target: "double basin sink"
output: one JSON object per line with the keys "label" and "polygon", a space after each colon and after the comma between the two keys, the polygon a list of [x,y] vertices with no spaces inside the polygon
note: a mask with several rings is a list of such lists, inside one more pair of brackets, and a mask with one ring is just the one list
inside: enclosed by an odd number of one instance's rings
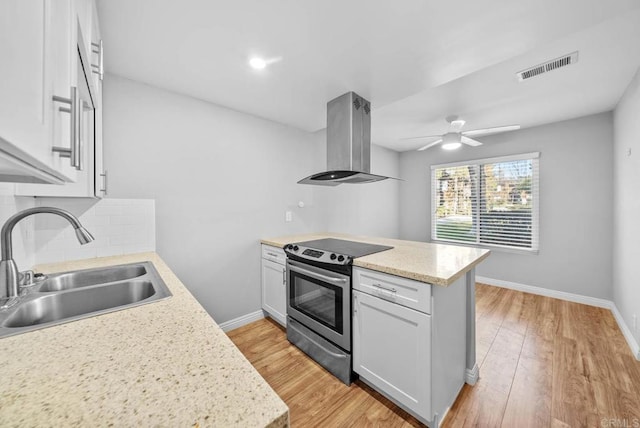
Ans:
{"label": "double basin sink", "polygon": [[20,299],[19,303],[8,309],[0,311],[0,337],[8,336],[133,307],[153,302],[170,297],[171,293],[151,262],[142,262],[130,264],[60,273],[48,275],[45,279],[23,290],[28,290]]}

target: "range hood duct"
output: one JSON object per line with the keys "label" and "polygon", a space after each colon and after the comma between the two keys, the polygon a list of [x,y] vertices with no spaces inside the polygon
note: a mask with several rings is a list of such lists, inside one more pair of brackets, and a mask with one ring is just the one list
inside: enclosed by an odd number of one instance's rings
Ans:
{"label": "range hood duct", "polygon": [[336,186],[343,183],[353,184],[374,182],[390,178],[370,173],[371,127],[371,111],[370,102],[353,92],[349,92],[327,103],[327,171],[315,174],[298,181],[299,184],[308,184],[330,186]]}

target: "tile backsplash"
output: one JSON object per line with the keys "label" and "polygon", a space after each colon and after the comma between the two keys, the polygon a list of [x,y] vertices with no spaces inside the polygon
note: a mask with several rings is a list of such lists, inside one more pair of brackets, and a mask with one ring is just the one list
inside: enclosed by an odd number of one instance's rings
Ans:
{"label": "tile backsplash", "polygon": [[[13,257],[19,268],[23,268],[31,267],[36,263],[34,235],[34,222],[35,218],[32,216],[22,220],[16,225],[12,234],[13,252]],[[13,197],[14,185],[10,183],[0,183],[0,227],[12,216],[18,212],[28,208],[36,207],[36,203],[34,198],[26,197]]]}
{"label": "tile backsplash", "polygon": [[87,245],[79,245],[73,229],[66,220],[54,215],[40,215],[35,217],[35,231],[34,235],[36,264],[64,261],[151,251],[155,251],[155,201],[146,199],[113,199],[107,198],[100,200],[60,198],[37,198],[37,206],[53,206],[67,210],[77,216],[82,224],[96,239]]}

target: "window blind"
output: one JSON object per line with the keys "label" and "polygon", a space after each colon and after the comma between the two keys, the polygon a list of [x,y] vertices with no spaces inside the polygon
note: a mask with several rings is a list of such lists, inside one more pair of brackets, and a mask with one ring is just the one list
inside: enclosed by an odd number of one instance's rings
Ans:
{"label": "window blind", "polygon": [[539,175],[539,152],[520,155],[432,166],[432,241],[446,241],[535,251],[539,248],[538,235]]}

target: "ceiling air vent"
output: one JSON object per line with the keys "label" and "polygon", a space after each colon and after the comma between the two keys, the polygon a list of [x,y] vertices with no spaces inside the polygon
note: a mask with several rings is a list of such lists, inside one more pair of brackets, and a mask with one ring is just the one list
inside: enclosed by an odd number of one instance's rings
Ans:
{"label": "ceiling air vent", "polygon": [[518,80],[523,81],[548,72],[576,63],[578,60],[578,51],[566,55],[535,66],[516,73]]}

